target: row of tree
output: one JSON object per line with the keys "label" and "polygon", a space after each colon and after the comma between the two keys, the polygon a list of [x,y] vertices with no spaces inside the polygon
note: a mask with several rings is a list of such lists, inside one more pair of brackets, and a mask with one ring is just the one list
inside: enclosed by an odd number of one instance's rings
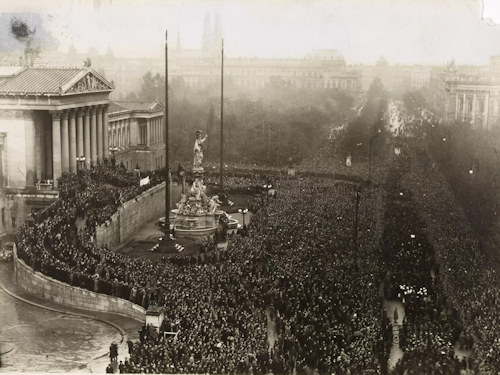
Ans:
{"label": "row of tree", "polygon": [[[267,87],[249,94],[238,90],[229,84],[224,86],[224,157],[227,162],[243,162],[273,165],[285,165],[291,158],[295,163],[311,155],[327,138],[331,127],[341,124],[345,119],[353,116],[354,99],[343,92],[335,89],[328,89],[315,91],[295,89],[284,87],[277,82],[272,83]],[[205,158],[209,160],[219,160],[220,151],[220,86],[214,85],[201,89],[190,87],[180,78],[175,78],[169,83],[170,143],[173,160],[190,160],[192,156],[192,145],[197,129],[202,131],[209,136],[205,145]],[[156,100],[165,101],[165,83],[164,76],[148,72],[143,78],[143,83],[139,94],[130,95],[127,100],[151,101]]]}

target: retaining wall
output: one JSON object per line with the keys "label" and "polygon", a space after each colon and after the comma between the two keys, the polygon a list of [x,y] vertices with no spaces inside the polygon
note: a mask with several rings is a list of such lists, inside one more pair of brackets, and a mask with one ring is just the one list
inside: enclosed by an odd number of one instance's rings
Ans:
{"label": "retaining wall", "polygon": [[16,283],[29,293],[60,304],[96,311],[116,313],[123,314],[136,319],[140,321],[144,321],[146,312],[144,308],[126,300],[108,295],[96,293],[85,289],[73,286],[51,278],[39,272],[35,272],[22,260],[17,257],[17,253],[14,253],[14,262],[16,279]]}
{"label": "retaining wall", "polygon": [[[124,241],[132,236],[133,234],[147,223],[155,219],[165,216],[165,184],[164,182],[147,190],[138,196],[122,204],[107,222],[96,228],[96,241],[97,245],[112,248],[117,246]],[[175,209],[175,203],[179,201],[182,187],[174,182],[171,186],[171,207]]]}
{"label": "retaining wall", "polygon": [[145,224],[165,213],[165,183],[162,183],[149,189],[138,196],[122,204],[107,222],[96,228],[96,243],[100,246],[106,246],[110,248],[117,246],[123,241],[130,236]]}

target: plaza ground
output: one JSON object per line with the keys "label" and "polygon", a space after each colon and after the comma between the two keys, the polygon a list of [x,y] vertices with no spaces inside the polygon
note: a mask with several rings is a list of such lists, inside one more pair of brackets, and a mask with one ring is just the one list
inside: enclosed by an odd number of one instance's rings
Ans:
{"label": "plaza ground", "polygon": [[127,340],[137,340],[141,322],[123,315],[103,313],[65,306],[41,299],[26,292],[15,283],[13,263],[1,263],[0,268],[0,333],[2,338],[0,347],[1,361],[0,373],[7,372],[57,372],[61,373],[72,372],[105,373],[105,369],[109,362],[109,345],[114,342],[118,344],[120,361],[128,355]]}

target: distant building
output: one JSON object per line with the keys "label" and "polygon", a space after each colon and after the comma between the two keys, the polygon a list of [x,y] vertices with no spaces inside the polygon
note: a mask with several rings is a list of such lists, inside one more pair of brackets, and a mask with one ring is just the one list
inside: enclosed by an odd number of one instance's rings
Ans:
{"label": "distant building", "polygon": [[500,81],[491,76],[479,74],[468,75],[461,73],[449,74],[444,80],[447,95],[446,110],[447,120],[460,120],[470,124],[472,127],[486,129],[499,128]]}
{"label": "distant building", "polygon": [[163,121],[164,105],[157,101],[152,102],[111,102],[109,110],[108,129],[108,138],[110,142],[110,150],[117,150],[112,152],[118,164],[123,163],[127,169],[133,169],[138,165],[141,170],[153,170],[161,168],[165,166],[165,160],[164,125]]}
{"label": "distant building", "polygon": [[0,235],[14,232],[17,226],[22,224],[31,211],[43,208],[55,200],[58,195],[52,188],[57,186],[57,180],[64,172],[76,172],[78,166],[77,157],[85,155],[86,163],[95,162],[107,156],[107,114],[110,93],[113,89],[112,85],[94,70],[79,68],[40,68],[9,66],[0,68],[0,202],[1,216]]}

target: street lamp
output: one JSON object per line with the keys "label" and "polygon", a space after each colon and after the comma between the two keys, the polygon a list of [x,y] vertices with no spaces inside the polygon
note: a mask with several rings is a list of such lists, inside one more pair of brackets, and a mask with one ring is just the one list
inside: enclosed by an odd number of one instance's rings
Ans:
{"label": "street lamp", "polygon": [[83,169],[85,164],[84,164],[86,159],[83,155],[79,157],[76,157],[77,165],[77,170],[81,170]]}
{"label": "street lamp", "polygon": [[248,212],[248,209],[246,208],[244,209],[238,209],[238,211],[241,215],[242,213],[243,221],[243,229],[245,229],[245,216]]}
{"label": "street lamp", "polygon": [[354,237],[354,264],[356,272],[358,268],[357,256],[358,246],[358,213],[359,207],[360,195],[359,191],[356,191],[356,197],[355,216]]}

